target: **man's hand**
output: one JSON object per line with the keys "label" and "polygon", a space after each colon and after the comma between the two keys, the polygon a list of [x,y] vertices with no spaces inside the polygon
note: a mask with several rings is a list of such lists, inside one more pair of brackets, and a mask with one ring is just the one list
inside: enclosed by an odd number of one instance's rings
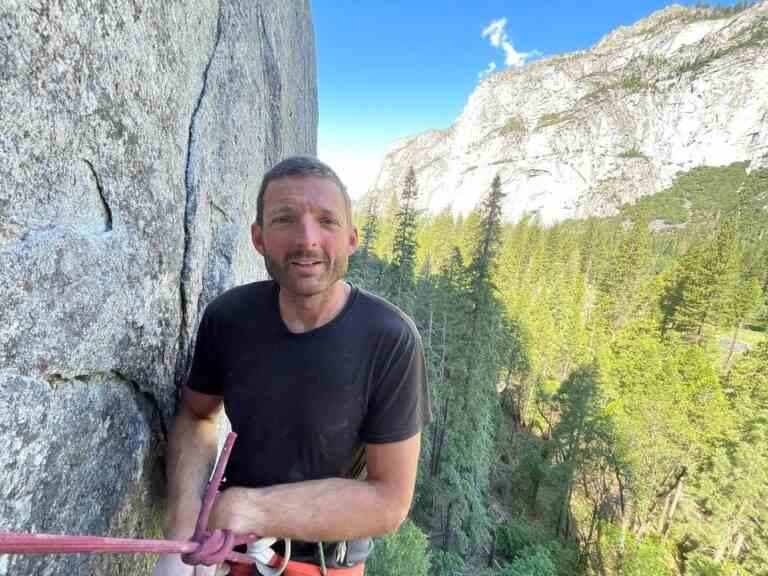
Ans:
{"label": "man's hand", "polygon": [[226,529],[238,534],[251,534],[308,541],[324,541],[349,540],[385,534],[395,530],[407,515],[413,495],[421,436],[416,434],[405,440],[387,444],[367,445],[367,478],[363,480],[332,478],[277,485],[263,488],[231,487],[217,496],[208,524],[208,530]]}
{"label": "man's hand", "polygon": [[216,565],[223,563],[232,551],[235,544],[235,534],[227,530],[216,530],[198,535],[193,539],[198,543],[198,547],[195,551],[181,555],[182,561],[188,564],[195,565],[203,564],[207,566]]}
{"label": "man's hand", "polygon": [[167,538],[186,539],[190,538],[195,529],[195,523],[201,506],[204,490],[207,484],[216,455],[217,443],[217,418],[222,405],[221,397],[204,395],[185,388],[169,439],[169,445],[166,459],[167,495],[166,525],[165,530]]}
{"label": "man's hand", "polygon": [[250,505],[252,515],[258,515],[259,511],[248,498],[249,494],[249,489],[237,487],[233,487],[219,493],[216,498],[209,518],[208,525],[208,530],[223,529],[229,530],[237,534],[244,534],[249,532],[248,527],[242,524],[242,516],[236,512],[243,506]]}
{"label": "man's hand", "polygon": [[[222,404],[222,398],[198,393],[185,387],[173,428],[170,435],[166,469],[167,485],[166,537],[183,540],[190,539],[195,529],[195,521],[199,512],[204,491],[216,453],[216,420]],[[203,566],[194,567],[183,563],[180,555],[165,555],[160,557],[155,567],[154,576],[213,576],[215,569]]]}

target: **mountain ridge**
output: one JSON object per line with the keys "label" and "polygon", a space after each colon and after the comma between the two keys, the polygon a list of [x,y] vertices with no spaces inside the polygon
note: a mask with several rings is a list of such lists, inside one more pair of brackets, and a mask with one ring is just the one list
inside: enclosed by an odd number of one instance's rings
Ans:
{"label": "mountain ridge", "polygon": [[449,206],[456,213],[468,213],[488,189],[497,172],[507,195],[505,217],[515,219],[525,213],[538,212],[546,223],[568,218],[615,213],[618,207],[668,187],[677,173],[701,166],[717,166],[746,161],[752,169],[768,166],[768,0],[740,9],[669,6],[636,23],[610,31],[591,48],[535,61],[520,69],[504,69],[481,80],[457,120],[449,128],[431,130],[392,142],[370,194],[389,194],[399,189],[408,166],[416,169],[421,195],[421,207],[435,213]]}

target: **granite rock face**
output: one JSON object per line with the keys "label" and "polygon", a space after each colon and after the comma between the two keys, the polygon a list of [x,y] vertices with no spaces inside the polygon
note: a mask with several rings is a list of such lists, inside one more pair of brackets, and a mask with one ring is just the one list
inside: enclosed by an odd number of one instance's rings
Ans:
{"label": "granite rock face", "polygon": [[392,144],[372,192],[389,194],[400,189],[409,166],[416,170],[422,206],[434,213],[447,207],[466,215],[489,189],[493,177],[499,173],[506,194],[505,215],[514,219],[527,212],[538,212],[545,222],[614,212],[618,205],[666,188],[678,173],[701,165],[717,166],[739,161],[750,162],[750,170],[768,165],[768,0],[733,15],[712,9],[671,6],[630,27],[617,28],[589,50],[534,61],[521,69],[506,69],[480,81],[461,114],[450,129],[429,131]]}
{"label": "granite rock face", "polygon": [[[0,246],[0,432],[5,448],[0,453],[0,530],[156,536],[162,500],[165,433],[173,413],[177,386],[185,377],[197,324],[205,304],[225,288],[265,275],[248,239],[263,171],[286,154],[315,153],[317,113],[313,30],[306,0],[202,0],[195,3],[75,0],[53,3],[10,0],[0,8]],[[110,556],[0,557],[0,574],[144,574],[149,559]]]}

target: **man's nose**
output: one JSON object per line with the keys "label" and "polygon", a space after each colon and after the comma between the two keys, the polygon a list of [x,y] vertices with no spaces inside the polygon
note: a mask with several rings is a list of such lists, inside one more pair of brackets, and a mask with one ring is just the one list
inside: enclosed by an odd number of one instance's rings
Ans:
{"label": "man's nose", "polygon": [[316,221],[308,215],[300,219],[296,235],[296,240],[300,245],[309,247],[316,246],[319,242],[319,227]]}

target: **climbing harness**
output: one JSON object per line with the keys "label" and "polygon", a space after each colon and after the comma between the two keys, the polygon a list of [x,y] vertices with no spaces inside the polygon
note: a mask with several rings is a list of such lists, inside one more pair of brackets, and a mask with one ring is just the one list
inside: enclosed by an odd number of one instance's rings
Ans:
{"label": "climbing harness", "polygon": [[[292,560],[288,560],[275,553],[268,565],[280,566],[285,565],[283,576],[363,576],[364,572],[364,564],[360,563],[350,567],[336,568],[319,566],[314,564]],[[261,562],[255,565],[249,565],[230,562],[229,570],[229,576],[257,576],[260,574],[264,576],[269,576],[274,573],[267,571],[267,567]]]}

